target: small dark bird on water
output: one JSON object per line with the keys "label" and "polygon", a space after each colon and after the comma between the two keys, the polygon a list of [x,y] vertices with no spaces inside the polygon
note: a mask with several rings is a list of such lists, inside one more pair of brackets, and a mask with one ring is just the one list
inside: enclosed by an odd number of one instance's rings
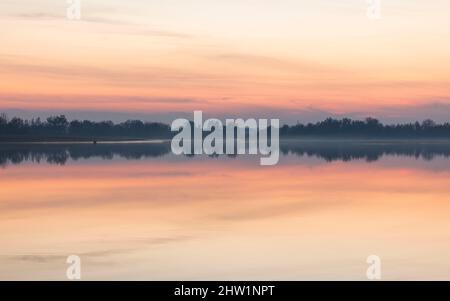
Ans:
{"label": "small dark bird on water", "polygon": [[97,141],[95,140],[93,140],[93,144],[97,144]]}

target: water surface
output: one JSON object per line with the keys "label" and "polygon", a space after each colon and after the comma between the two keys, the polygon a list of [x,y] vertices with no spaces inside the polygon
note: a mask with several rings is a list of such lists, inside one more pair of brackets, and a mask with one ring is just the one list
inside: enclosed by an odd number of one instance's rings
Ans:
{"label": "water surface", "polygon": [[113,144],[0,144],[0,279],[39,280],[43,279],[64,280],[67,266],[65,258],[73,253],[82,258],[82,280],[247,280],[251,279],[272,280],[366,280],[367,257],[374,253],[382,258],[382,279],[450,279],[450,145],[443,142],[361,142],[329,143],[314,141],[283,145],[279,164],[275,166],[259,166],[259,156],[173,156],[167,143]]}

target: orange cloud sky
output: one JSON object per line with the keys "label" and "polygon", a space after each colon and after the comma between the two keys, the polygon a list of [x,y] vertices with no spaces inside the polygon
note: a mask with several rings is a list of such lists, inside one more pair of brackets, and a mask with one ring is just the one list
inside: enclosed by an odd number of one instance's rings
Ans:
{"label": "orange cloud sky", "polygon": [[434,1],[432,6],[426,1],[392,1],[383,4],[381,20],[367,19],[365,4],[350,0],[337,4],[326,1],[288,1],[282,4],[277,1],[218,1],[212,0],[166,1],[162,3],[131,1],[124,2],[99,0],[83,3],[81,21],[70,21],[65,18],[65,2],[40,0],[1,4],[0,35],[0,109],[51,110],[67,111],[76,110],[144,112],[190,111],[200,109],[216,112],[227,111],[239,112],[243,107],[261,107],[287,111],[315,108],[341,114],[357,111],[375,111],[380,107],[405,105],[409,107],[434,103],[450,104],[450,22],[448,1]]}

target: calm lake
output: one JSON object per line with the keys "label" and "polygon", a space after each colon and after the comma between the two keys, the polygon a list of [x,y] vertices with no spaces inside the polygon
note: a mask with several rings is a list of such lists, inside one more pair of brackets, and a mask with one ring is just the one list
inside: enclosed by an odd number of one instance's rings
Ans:
{"label": "calm lake", "polygon": [[279,164],[274,166],[260,166],[258,156],[174,156],[168,143],[31,144],[0,144],[0,280],[66,280],[67,256],[74,254],[82,259],[82,280],[354,280],[366,280],[367,257],[374,254],[381,258],[382,280],[450,280],[450,144],[443,142],[310,142],[282,143]]}

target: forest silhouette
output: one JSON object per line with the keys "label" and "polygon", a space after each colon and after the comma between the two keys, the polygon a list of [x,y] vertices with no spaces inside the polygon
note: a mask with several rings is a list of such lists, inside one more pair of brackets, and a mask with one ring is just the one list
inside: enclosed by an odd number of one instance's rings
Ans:
{"label": "forest silhouette", "polygon": [[[116,123],[109,121],[103,121],[75,120],[69,121],[64,115],[52,116],[42,120],[38,118],[27,120],[16,117],[10,119],[3,112],[0,116],[0,141],[29,141],[78,140],[82,141],[89,140],[123,140],[146,139],[170,139],[175,133],[171,132],[169,125],[157,122],[146,122],[139,120],[128,120],[124,122]],[[372,138],[450,138],[450,123],[438,124],[430,119],[420,122],[397,124],[383,124],[375,118],[367,118],[363,120],[353,120],[348,118],[338,119],[328,118],[324,120],[314,123],[290,125],[283,125],[280,129],[280,137],[290,138],[301,137],[329,137],[343,138],[347,137]]]}

